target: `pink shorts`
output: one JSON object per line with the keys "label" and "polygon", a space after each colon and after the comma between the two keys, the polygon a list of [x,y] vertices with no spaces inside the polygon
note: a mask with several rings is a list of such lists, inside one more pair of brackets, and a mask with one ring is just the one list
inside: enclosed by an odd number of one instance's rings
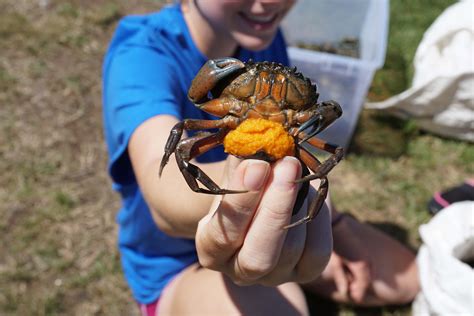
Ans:
{"label": "pink shorts", "polygon": [[159,299],[154,302],[147,304],[138,304],[140,309],[140,312],[142,316],[154,316],[156,315],[156,311],[158,307]]}
{"label": "pink shorts", "polygon": [[167,285],[166,284],[160,296],[157,300],[151,303],[147,304],[142,304],[137,302],[142,316],[153,316],[157,315],[157,313],[160,297],[162,297],[163,295],[168,289],[171,283],[173,283],[176,278],[176,276],[180,275],[182,272],[180,272],[169,281]]}

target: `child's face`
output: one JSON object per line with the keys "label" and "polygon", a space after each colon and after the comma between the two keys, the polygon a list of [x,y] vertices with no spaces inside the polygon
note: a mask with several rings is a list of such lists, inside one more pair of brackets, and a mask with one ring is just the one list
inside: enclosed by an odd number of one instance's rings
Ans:
{"label": "child's face", "polygon": [[296,0],[195,0],[196,6],[203,16],[211,25],[218,32],[228,36],[239,45],[247,49],[254,50],[261,50],[271,43],[277,31],[280,22],[293,5]]}

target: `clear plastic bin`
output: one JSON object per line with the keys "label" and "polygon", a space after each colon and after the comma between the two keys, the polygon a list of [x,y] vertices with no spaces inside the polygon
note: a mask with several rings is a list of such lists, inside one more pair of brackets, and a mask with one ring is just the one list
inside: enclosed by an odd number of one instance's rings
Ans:
{"label": "clear plastic bin", "polygon": [[[321,101],[332,99],[340,103],[343,109],[343,116],[319,135],[318,137],[347,148],[350,142],[375,71],[383,66],[386,52],[389,16],[389,0],[299,0],[283,22],[283,30],[287,41],[290,46],[288,50],[291,64],[297,67],[303,74],[311,79],[317,85]],[[320,45],[326,43],[339,43],[346,39],[356,39],[358,43],[358,58],[339,55],[311,50],[297,47],[302,44],[306,45]]]}

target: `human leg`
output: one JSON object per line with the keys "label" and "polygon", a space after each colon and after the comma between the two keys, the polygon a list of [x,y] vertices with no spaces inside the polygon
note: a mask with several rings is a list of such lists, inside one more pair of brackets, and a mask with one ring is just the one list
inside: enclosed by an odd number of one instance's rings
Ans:
{"label": "human leg", "polygon": [[[415,254],[406,247],[388,235],[370,225],[361,223],[349,216],[345,216],[333,229],[333,233],[336,252],[332,254],[329,264],[317,280],[305,285],[308,290],[341,303],[351,303],[364,306],[374,306],[403,304],[413,300],[419,290],[418,272],[415,260]],[[362,271],[365,264],[369,273],[367,290],[361,299],[354,300],[354,295],[358,290],[356,270]],[[347,251],[337,250],[345,247],[351,248]],[[365,253],[362,257],[357,257],[359,252]],[[348,265],[352,270],[347,269]]]}
{"label": "human leg", "polygon": [[155,316],[159,304],[159,300],[157,300],[153,302],[148,304],[144,304],[138,303],[138,306],[140,310],[140,315],[143,316]]}
{"label": "human leg", "polygon": [[286,283],[276,287],[267,287],[258,285],[246,286],[240,286],[236,285],[221,273],[200,267],[197,263],[186,269],[175,278],[166,289],[161,297],[157,315],[267,315],[309,315],[304,295],[300,287],[295,283]]}

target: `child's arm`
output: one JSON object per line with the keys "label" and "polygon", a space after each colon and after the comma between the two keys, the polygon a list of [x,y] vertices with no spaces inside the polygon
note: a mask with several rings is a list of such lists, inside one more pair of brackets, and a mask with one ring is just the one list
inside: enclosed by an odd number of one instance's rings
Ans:
{"label": "child's arm", "polygon": [[[194,238],[198,221],[208,212],[213,199],[212,195],[195,193],[189,188],[177,166],[174,157],[171,158],[161,177],[157,174],[170,129],[179,121],[175,117],[167,115],[160,115],[146,121],[138,127],[132,135],[128,146],[129,154],[138,183],[143,193],[155,221],[162,231],[173,236]],[[206,173],[217,182],[221,180],[225,164],[225,161],[213,163],[197,164]]]}

